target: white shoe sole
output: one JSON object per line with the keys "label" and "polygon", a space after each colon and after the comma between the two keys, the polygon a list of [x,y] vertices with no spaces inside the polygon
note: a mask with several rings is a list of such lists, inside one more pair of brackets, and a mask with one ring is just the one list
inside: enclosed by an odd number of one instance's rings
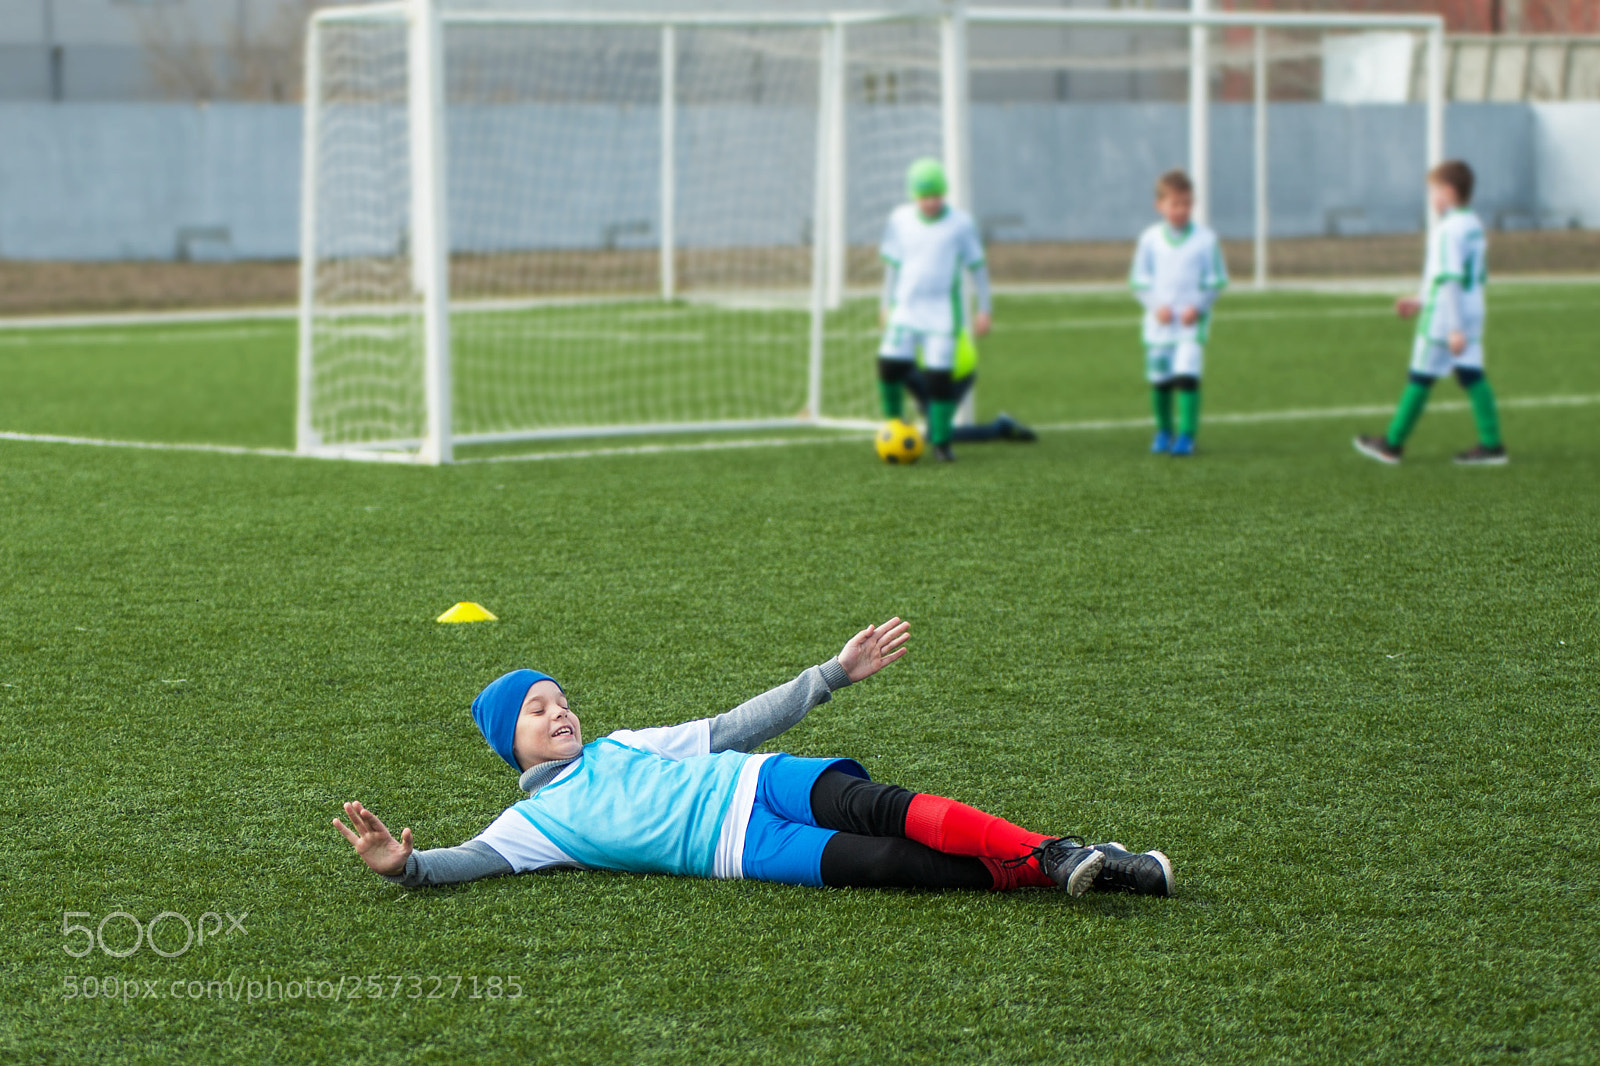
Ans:
{"label": "white shoe sole", "polygon": [[1074,897],[1079,897],[1086,893],[1104,865],[1105,855],[1095,852],[1079,864],[1069,876],[1066,888],[1069,894]]}
{"label": "white shoe sole", "polygon": [[1507,456],[1497,456],[1490,458],[1466,460],[1456,459],[1454,465],[1467,466],[1503,466],[1508,464],[1509,460]]}
{"label": "white shoe sole", "polygon": [[1169,897],[1175,893],[1175,876],[1171,862],[1165,854],[1158,850],[1152,850],[1145,853],[1155,858],[1162,867],[1166,885],[1166,893]]}
{"label": "white shoe sole", "polygon": [[1379,451],[1364,444],[1358,437],[1352,443],[1356,450],[1362,455],[1388,465],[1399,465],[1400,458]]}

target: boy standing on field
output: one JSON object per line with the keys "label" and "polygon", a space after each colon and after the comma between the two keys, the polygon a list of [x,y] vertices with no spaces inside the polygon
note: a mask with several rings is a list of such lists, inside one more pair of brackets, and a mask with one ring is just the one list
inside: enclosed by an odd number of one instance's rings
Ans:
{"label": "boy standing on field", "polygon": [[1474,185],[1474,171],[1463,161],[1446,161],[1428,172],[1429,201],[1440,218],[1428,249],[1421,296],[1398,299],[1395,310],[1404,319],[1418,317],[1409,380],[1389,428],[1383,436],[1358,436],[1353,443],[1360,453],[1390,465],[1400,463],[1404,443],[1421,416],[1435,380],[1452,371],[1469,396],[1480,443],[1454,458],[1460,465],[1503,465],[1509,460],[1500,435],[1496,399],[1483,370],[1482,337],[1485,323],[1486,235],[1480,220],[1469,208]]}
{"label": "boy standing on field", "polygon": [[881,410],[886,418],[902,418],[906,380],[916,368],[919,349],[928,395],[929,436],[935,461],[953,461],[951,442],[957,404],[957,344],[964,327],[963,276],[971,271],[976,307],[971,332],[979,338],[989,331],[991,310],[989,280],[980,238],[971,216],[945,203],[947,184],[944,169],[936,159],[922,158],[911,164],[906,177],[911,202],[896,208],[889,217],[880,251],[886,268],[881,314],[886,326],[878,361]]}
{"label": "boy standing on field", "polygon": [[[1151,452],[1181,457],[1194,455],[1200,405],[1199,385],[1212,305],[1228,281],[1217,237],[1209,228],[1192,220],[1194,197],[1192,182],[1182,170],[1171,170],[1160,176],[1156,186],[1156,208],[1164,220],[1148,228],[1139,239],[1130,274],[1130,285],[1145,309],[1143,335],[1156,429]],[[1174,425],[1174,392],[1177,400],[1177,419]]]}

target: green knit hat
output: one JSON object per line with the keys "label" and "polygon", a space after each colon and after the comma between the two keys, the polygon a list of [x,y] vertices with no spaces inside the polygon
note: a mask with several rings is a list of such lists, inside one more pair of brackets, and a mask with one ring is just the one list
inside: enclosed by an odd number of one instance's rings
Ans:
{"label": "green knit hat", "polygon": [[947,191],[947,183],[944,167],[940,161],[931,157],[922,157],[913,162],[908,169],[906,177],[908,192],[913,199],[929,196],[943,196]]}

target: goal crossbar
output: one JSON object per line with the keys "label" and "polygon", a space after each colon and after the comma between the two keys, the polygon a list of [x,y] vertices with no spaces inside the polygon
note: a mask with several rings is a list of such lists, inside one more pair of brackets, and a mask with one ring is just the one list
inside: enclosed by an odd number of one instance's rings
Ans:
{"label": "goal crossbar", "polygon": [[[964,15],[968,23],[1186,28],[1191,27],[1346,30],[1383,29],[1444,32],[1445,20],[1441,15],[1422,13],[1258,12],[1067,8],[1063,9],[974,5],[965,8]],[[927,20],[941,15],[940,9],[925,10],[813,12],[581,12],[490,10],[440,10],[440,21],[450,25],[671,26],[813,28]],[[310,16],[317,23],[406,20],[414,5],[407,0],[397,2],[323,7]]]}
{"label": "goal crossbar", "polygon": [[[913,9],[889,11],[788,12],[614,12],[480,10],[441,10],[438,17],[445,25],[506,26],[533,25],[587,27],[609,27],[816,28],[925,21],[940,16],[937,9],[922,11]],[[406,20],[415,6],[406,0],[396,2],[326,7],[315,11],[310,18],[316,23],[388,21]]]}

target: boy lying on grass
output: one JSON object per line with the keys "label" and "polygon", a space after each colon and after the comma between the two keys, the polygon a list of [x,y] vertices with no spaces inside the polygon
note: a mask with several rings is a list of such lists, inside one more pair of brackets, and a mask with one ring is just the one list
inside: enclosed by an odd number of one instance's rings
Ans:
{"label": "boy lying on grass", "polygon": [[804,886],[1003,890],[1056,886],[1076,897],[1091,888],[1168,896],[1174,887],[1171,864],[1159,850],[1132,855],[1116,843],[1084,846],[1074,838],[1045,836],[946,798],[871,781],[856,761],[749,752],[794,726],[837,690],[866,678],[906,655],[909,624],[896,618],[856,633],[836,657],[723,714],[674,726],[617,731],[587,745],[562,688],[549,676],[525,668],[504,675],[487,686],[472,703],[473,718],[492,749],[517,771],[527,798],[511,806],[477,837],[459,847],[414,851],[409,827],[396,840],[378,817],[355,801],[343,805],[350,824],[332,822],[372,870],[404,887],[432,886],[558,867],[761,880]]}

